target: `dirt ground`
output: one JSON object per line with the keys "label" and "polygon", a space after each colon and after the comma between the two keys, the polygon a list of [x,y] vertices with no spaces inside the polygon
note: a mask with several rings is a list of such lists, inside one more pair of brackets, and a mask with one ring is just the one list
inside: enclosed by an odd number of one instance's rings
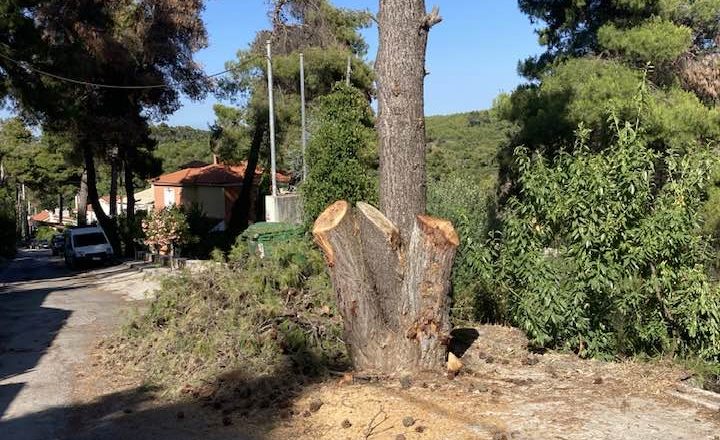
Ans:
{"label": "dirt ground", "polygon": [[462,330],[460,339],[467,341],[454,347],[465,365],[457,377],[451,378],[436,374],[382,380],[339,373],[322,381],[289,382],[272,378],[248,388],[227,381],[222,387],[231,387],[234,391],[211,386],[188,393],[187,400],[169,401],[142,387],[137,379],[125,377],[104,369],[102,349],[95,353],[97,361],[80,379],[76,388],[77,411],[73,426],[73,438],[190,439],[404,439],[614,439],[699,439],[720,440],[720,411],[691,403],[678,397],[677,389],[688,381],[689,375],[669,364],[632,362],[610,363],[580,359],[573,355],[550,352],[541,355],[528,352],[524,336],[516,329],[496,325]]}

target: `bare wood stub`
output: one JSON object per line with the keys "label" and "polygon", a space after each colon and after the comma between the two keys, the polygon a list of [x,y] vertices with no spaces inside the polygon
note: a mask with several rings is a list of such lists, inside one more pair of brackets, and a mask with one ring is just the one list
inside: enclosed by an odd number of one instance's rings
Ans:
{"label": "bare wood stub", "polygon": [[330,244],[327,237],[328,232],[336,228],[349,212],[350,206],[348,202],[340,199],[328,207],[315,221],[312,233],[315,241],[324,253],[327,265],[333,267],[335,263],[335,258],[332,246]]}
{"label": "bare wood stub", "polygon": [[431,240],[434,244],[439,246],[442,245],[455,247],[459,246],[460,242],[459,238],[451,222],[445,219],[441,219],[426,215],[418,215],[417,217],[418,225],[424,232],[426,239]]}

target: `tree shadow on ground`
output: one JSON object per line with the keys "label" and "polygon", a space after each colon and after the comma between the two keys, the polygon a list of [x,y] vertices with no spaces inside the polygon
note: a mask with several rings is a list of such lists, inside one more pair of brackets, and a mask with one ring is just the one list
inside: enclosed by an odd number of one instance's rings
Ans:
{"label": "tree shadow on ground", "polygon": [[33,369],[47,352],[59,332],[64,326],[72,313],[71,311],[41,306],[50,293],[65,290],[74,290],[83,286],[74,286],[65,288],[47,288],[26,290],[9,293],[0,293],[0,418],[4,415],[7,409],[24,386],[24,382],[10,382],[13,378]]}
{"label": "tree shadow on ground", "polygon": [[[326,369],[342,367],[313,357],[310,353],[296,353],[268,374],[257,375],[253,371],[241,370],[230,371],[200,386],[182,386],[182,397],[176,400],[162,399],[163,390],[149,386],[138,386],[102,395],[92,400],[67,407],[55,407],[0,423],[0,438],[35,440],[23,435],[27,427],[59,420],[67,421],[54,432],[52,438],[60,440],[188,440],[192,439],[215,440],[250,440],[267,438],[270,431],[287,423],[297,424],[296,418],[304,418],[312,415],[312,404],[301,405],[297,402],[304,390],[328,379]],[[477,330],[469,328],[454,330],[452,350],[459,356],[479,337]]]}
{"label": "tree shadow on ground", "polygon": [[254,376],[252,372],[237,370],[223,374],[213,382],[197,387],[183,386],[183,397],[173,401],[162,397],[163,390],[149,386],[141,386],[101,396],[91,401],[77,404],[67,407],[57,407],[0,423],[0,438],[25,439],[23,432],[26,427],[52,420],[67,420],[66,426],[59,426],[53,437],[59,440],[167,440],[188,440],[192,439],[215,440],[235,439],[240,440],[265,438],[269,430],[294,417],[306,417],[310,408],[298,408],[294,403],[305,387],[318,383],[327,377],[323,374],[303,375],[298,367],[290,361],[268,374]]}

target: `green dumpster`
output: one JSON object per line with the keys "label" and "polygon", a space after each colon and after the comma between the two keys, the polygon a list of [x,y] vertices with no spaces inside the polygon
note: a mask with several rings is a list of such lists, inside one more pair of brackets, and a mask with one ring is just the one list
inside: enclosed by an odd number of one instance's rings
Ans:
{"label": "green dumpster", "polygon": [[278,244],[302,237],[304,233],[302,226],[287,223],[265,222],[258,222],[248,227],[242,235],[248,244],[248,248],[251,253],[258,253],[262,257],[270,255],[274,246]]}

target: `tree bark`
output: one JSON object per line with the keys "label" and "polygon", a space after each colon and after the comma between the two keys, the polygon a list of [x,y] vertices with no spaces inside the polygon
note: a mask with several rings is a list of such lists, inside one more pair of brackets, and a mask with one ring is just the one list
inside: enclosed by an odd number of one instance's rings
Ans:
{"label": "tree bark", "polygon": [[114,251],[115,255],[120,255],[122,250],[117,227],[115,220],[109,217],[103,210],[99,202],[99,197],[96,185],[96,173],[92,148],[88,145],[84,145],[83,150],[85,164],[85,168],[87,175],[87,200],[91,205],[100,226],[107,236]]}
{"label": "tree bark", "polygon": [[58,221],[61,226],[63,223],[63,218],[64,200],[62,192],[58,195],[58,202],[59,208]]}
{"label": "tree bark", "polygon": [[426,208],[425,151],[424,79],[426,75],[425,65],[427,41],[430,28],[441,20],[436,9],[427,15],[424,0],[381,0],[378,17],[379,29],[379,47],[376,65],[378,93],[378,115],[377,126],[379,137],[380,163],[380,206],[390,221],[397,225],[404,240],[408,239],[417,214],[423,214]]}
{"label": "tree bark", "polygon": [[253,190],[256,190],[255,183],[255,175],[259,160],[261,150],[267,129],[267,120],[261,117],[256,117],[251,144],[242,185],[239,196],[233,206],[229,229],[234,236],[238,234],[248,227]]}
{"label": "tree bark", "polygon": [[118,181],[118,171],[117,160],[114,156],[110,158],[111,177],[110,181],[109,198],[109,216],[113,218],[117,217],[117,203]]}
{"label": "tree bark", "polygon": [[87,176],[87,170],[84,170],[81,179],[80,188],[78,193],[77,204],[77,225],[82,226],[87,224],[87,201],[88,197]]}
{"label": "tree bark", "polygon": [[355,368],[389,374],[422,370],[436,370],[445,365],[450,335],[449,304],[450,274],[459,239],[450,222],[424,215],[426,204],[424,88],[426,46],[429,29],[441,20],[436,9],[426,15],[424,0],[380,0],[379,25],[380,45],[376,64],[379,112],[377,124],[380,150],[380,200],[382,212],[361,201],[354,210],[344,201],[339,201],[327,208],[314,223],[313,236],[325,255],[344,324],[345,341]]}
{"label": "tree bark", "polygon": [[355,369],[392,374],[402,372],[422,370],[435,370],[443,366],[450,336],[448,297],[449,283],[453,260],[459,241],[450,222],[422,215],[416,217],[408,247],[404,249],[400,243],[398,230],[379,210],[361,202],[355,210],[346,201],[339,201],[327,208],[315,222],[313,233],[316,242],[324,252],[344,323],[344,337]]}
{"label": "tree bark", "polygon": [[[127,204],[126,205],[126,221],[129,228],[135,223],[135,207],[133,169],[130,159],[126,159],[124,162],[124,181]],[[134,237],[130,234],[125,239],[125,244],[126,256],[130,257],[134,257],[135,247]]]}

